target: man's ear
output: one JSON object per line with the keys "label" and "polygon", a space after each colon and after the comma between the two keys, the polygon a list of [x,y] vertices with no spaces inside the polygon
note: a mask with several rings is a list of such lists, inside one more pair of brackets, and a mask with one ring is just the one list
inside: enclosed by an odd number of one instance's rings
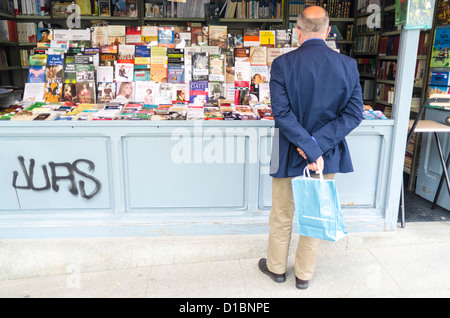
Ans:
{"label": "man's ear", "polygon": [[327,30],[326,34],[325,39],[327,39],[329,34],[331,30],[331,26],[330,25],[327,29]]}

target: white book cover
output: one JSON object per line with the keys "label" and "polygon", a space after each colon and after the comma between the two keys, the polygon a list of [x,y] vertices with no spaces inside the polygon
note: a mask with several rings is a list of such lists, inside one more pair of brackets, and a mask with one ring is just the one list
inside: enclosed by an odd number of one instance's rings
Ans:
{"label": "white book cover", "polygon": [[129,63],[116,63],[115,68],[115,81],[118,82],[129,82],[133,81],[134,75],[134,65]]}
{"label": "white book cover", "polygon": [[187,83],[183,84],[173,84],[172,91],[172,101],[176,102],[183,101],[189,101],[189,84],[185,84]]}
{"label": "white book cover", "polygon": [[135,96],[134,101],[139,103],[150,104],[150,105],[155,104],[155,85],[157,89],[158,88],[156,84],[156,83],[148,81],[136,81],[135,84]]}
{"label": "white book cover", "polygon": [[25,83],[23,98],[23,101],[44,102],[45,85],[47,85],[44,83]]}
{"label": "white book cover", "polygon": [[155,104],[160,105],[165,104],[163,105],[172,104],[172,92],[173,84],[171,83],[155,83],[155,92],[154,90],[155,96]]}
{"label": "white book cover", "polygon": [[97,66],[97,83],[102,82],[113,82],[114,80],[114,67],[112,66]]}

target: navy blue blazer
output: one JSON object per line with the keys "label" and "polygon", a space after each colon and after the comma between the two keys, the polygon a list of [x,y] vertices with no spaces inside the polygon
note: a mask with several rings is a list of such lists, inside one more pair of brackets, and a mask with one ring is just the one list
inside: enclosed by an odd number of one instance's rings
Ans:
{"label": "navy blue blazer", "polygon": [[297,146],[305,152],[310,163],[315,161],[318,157],[323,156],[324,162],[323,174],[334,173],[345,173],[354,171],[348,147],[345,138],[350,132],[360,124],[363,118],[363,105],[359,74],[356,61],[352,58],[328,48],[325,42],[319,39],[312,39],[305,42],[297,49],[276,58],[272,63],[270,83],[271,101],[272,109],[275,122],[275,134],[273,140],[271,159],[270,175],[277,178],[292,177],[301,175],[308,162],[297,152]]}

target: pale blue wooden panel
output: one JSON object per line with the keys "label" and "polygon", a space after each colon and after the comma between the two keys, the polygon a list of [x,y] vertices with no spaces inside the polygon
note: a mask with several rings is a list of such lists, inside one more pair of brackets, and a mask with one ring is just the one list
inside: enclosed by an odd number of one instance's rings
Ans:
{"label": "pale blue wooden panel", "polygon": [[209,210],[217,208],[225,208],[247,210],[248,200],[248,186],[249,171],[247,137],[243,136],[222,136],[221,140],[209,139],[204,136],[192,135],[189,139],[176,138],[167,134],[155,134],[155,135],[127,137],[123,137],[125,182],[128,186],[125,196],[128,210],[144,212],[153,209],[190,209]]}
{"label": "pale blue wooden panel", "polygon": [[30,210],[44,212],[61,211],[77,209],[86,209],[86,211],[98,209],[112,209],[111,202],[109,172],[109,138],[94,137],[46,136],[35,136],[31,135],[20,137],[0,137],[0,148],[2,152],[0,159],[0,187],[2,195],[0,202],[0,210]]}

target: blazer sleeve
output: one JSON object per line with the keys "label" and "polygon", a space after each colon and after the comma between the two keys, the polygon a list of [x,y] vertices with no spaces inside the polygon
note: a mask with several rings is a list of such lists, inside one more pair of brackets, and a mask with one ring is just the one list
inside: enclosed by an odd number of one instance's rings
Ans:
{"label": "blazer sleeve", "polygon": [[292,112],[289,98],[287,92],[285,78],[283,70],[284,67],[289,67],[289,65],[283,65],[282,59],[278,58],[272,62],[271,73],[270,86],[272,110],[276,126],[280,131],[293,145],[302,149],[307,156],[309,161],[313,162],[324,153],[319,145],[298,121],[296,115]]}
{"label": "blazer sleeve", "polygon": [[329,122],[316,131],[311,134],[317,141],[324,153],[331,149],[344,140],[347,135],[360,124],[363,119],[363,107],[362,92],[359,80],[359,73],[357,68],[356,61],[353,61],[351,73],[355,75],[352,77],[354,82],[351,95],[347,103],[335,120]]}

